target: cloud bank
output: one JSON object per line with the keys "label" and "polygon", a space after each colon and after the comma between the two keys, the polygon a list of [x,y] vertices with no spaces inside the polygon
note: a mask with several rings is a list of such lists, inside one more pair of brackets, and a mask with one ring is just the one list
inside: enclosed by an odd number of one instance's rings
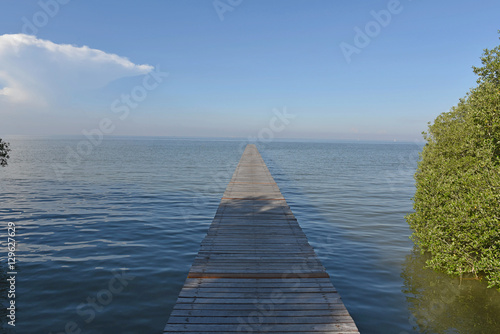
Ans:
{"label": "cloud bank", "polygon": [[39,39],[34,36],[22,34],[9,34],[0,36],[0,110],[8,111],[20,107],[54,107],[60,100],[83,91],[103,87],[112,81],[120,78],[141,75],[149,72],[154,68],[149,65],[137,65],[122,57],[85,46],[81,47],[65,44],[57,44],[50,41]]}

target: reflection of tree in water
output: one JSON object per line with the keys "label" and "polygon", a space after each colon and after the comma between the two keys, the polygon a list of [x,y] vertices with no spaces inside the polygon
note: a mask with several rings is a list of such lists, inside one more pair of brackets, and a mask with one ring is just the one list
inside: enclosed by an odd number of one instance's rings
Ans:
{"label": "reflection of tree in water", "polygon": [[423,333],[500,333],[500,292],[493,289],[487,289],[487,283],[474,280],[461,280],[430,269],[424,269],[427,256],[420,254],[418,250],[414,249],[411,254],[406,257],[401,276],[404,280],[404,289],[411,317],[410,322],[416,331]]}

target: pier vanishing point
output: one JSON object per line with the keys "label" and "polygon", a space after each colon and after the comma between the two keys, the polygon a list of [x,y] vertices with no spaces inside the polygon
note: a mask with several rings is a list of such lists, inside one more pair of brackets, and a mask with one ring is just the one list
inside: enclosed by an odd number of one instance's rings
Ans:
{"label": "pier vanishing point", "polygon": [[357,328],[330,279],[285,200],[255,145],[248,144],[222,198],[216,214],[191,268],[163,333],[359,333]]}

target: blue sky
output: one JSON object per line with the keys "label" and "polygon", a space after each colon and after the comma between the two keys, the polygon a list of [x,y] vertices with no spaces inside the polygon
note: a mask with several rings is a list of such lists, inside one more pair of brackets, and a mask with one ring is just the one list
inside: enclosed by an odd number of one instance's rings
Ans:
{"label": "blue sky", "polygon": [[[226,0],[131,1],[55,0],[27,1],[1,0],[0,8],[0,135],[79,135],[97,128],[104,118],[114,123],[106,135],[241,137],[254,136],[269,125],[275,114],[284,110],[295,117],[274,133],[273,137],[323,139],[420,140],[427,123],[457,103],[476,82],[471,65],[478,65],[482,50],[499,45],[500,1],[414,1]],[[356,47],[357,51],[346,57],[340,45]],[[136,96],[129,106],[122,101],[122,95]],[[356,27],[367,35],[356,42]],[[128,108],[126,115],[117,111],[117,107]],[[378,23],[372,12],[383,16]],[[160,79],[156,82],[152,73],[160,73]],[[16,35],[24,32],[33,36]]]}

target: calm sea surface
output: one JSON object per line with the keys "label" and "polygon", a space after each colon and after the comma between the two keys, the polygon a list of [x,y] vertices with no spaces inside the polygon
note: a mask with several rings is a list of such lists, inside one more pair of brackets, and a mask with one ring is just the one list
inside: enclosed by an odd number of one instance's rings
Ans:
{"label": "calm sea surface", "polygon": [[[222,194],[241,156],[244,143],[236,141],[144,139],[105,140],[98,146],[78,146],[78,139],[10,139],[12,151],[9,167],[0,169],[1,275],[2,329],[7,333],[135,333],[161,333],[201,242],[215,213]],[[423,268],[425,258],[415,251],[404,215],[411,212],[414,189],[413,175],[421,145],[414,144],[273,142],[259,145],[259,149],[287,201],[327,270],[362,333],[500,333],[500,292],[487,288],[484,282],[455,279]],[[14,222],[17,228],[16,332],[7,323],[7,222]],[[72,153],[79,149],[86,154],[82,159]]]}

